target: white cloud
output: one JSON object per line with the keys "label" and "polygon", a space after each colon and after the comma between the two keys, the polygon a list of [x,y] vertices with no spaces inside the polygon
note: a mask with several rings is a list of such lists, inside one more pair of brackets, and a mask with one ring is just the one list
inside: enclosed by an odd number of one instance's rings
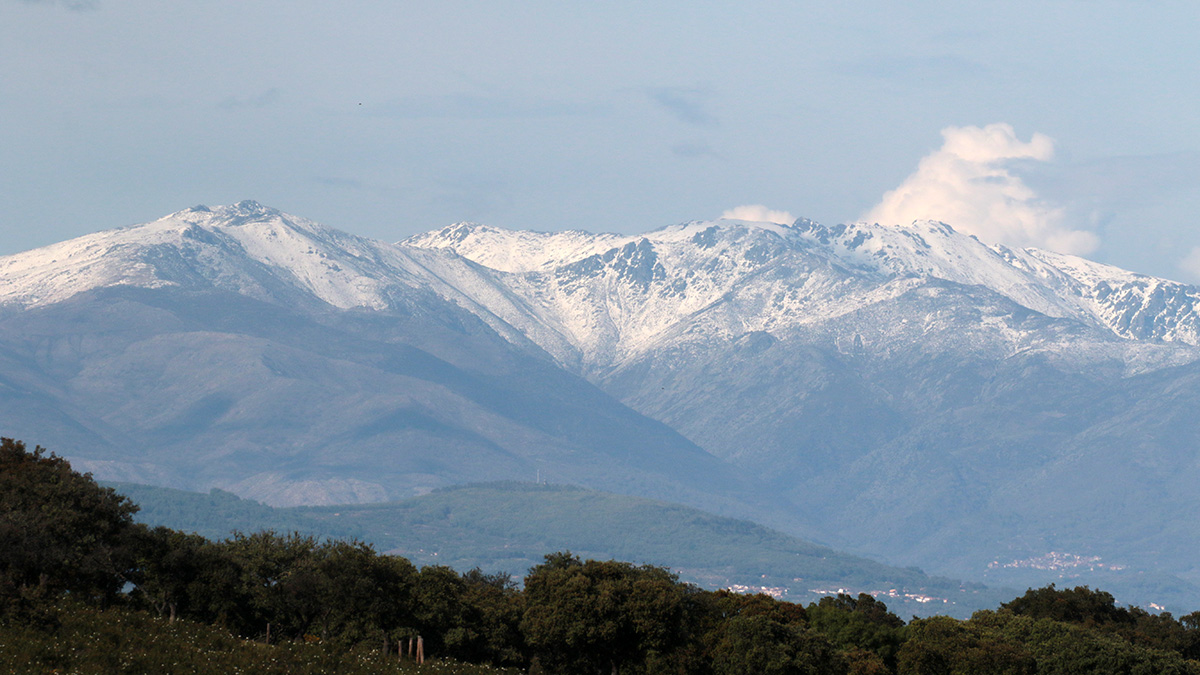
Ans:
{"label": "white cloud", "polygon": [[1033,246],[1065,253],[1085,254],[1095,250],[1100,242],[1092,232],[1069,229],[1065,222],[1064,211],[1041,202],[1034,191],[1009,170],[1008,163],[1013,160],[1050,161],[1053,157],[1053,140],[1036,132],[1028,143],[1020,141],[1010,125],[997,123],[982,127],[949,127],[942,130],[943,146],[921,160],[916,171],[897,188],[886,193],[880,203],[863,216],[864,220],[886,224],[907,224],[915,220],[938,220],[949,224],[959,231],[975,235],[982,240],[1020,247]]}
{"label": "white cloud", "polygon": [[1186,275],[1186,280],[1195,283],[1200,282],[1200,247],[1193,247],[1186,257],[1185,256],[1178,266],[1181,271]]}
{"label": "white cloud", "polygon": [[796,217],[785,211],[772,210],[763,205],[742,205],[725,211],[721,214],[720,219],[739,220],[758,222],[766,222],[789,225],[796,221]]}

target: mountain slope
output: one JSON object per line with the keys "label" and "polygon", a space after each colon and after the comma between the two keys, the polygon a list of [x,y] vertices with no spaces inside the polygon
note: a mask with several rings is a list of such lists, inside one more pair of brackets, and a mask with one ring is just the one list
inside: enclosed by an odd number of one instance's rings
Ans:
{"label": "mountain slope", "polygon": [[475,279],[472,290],[486,299],[487,274],[454,255],[399,248],[347,235],[246,202],[231,207],[190,209],[147,225],[96,235],[0,260],[5,302],[0,307],[0,395],[17,403],[0,412],[3,433],[47,446],[101,477],[197,488],[216,486],[278,504],[372,501],[408,496],[455,482],[536,476],[675,499],[748,514],[764,501],[729,467],[660,423],[639,415],[585,381],[560,369],[534,344],[513,331],[504,337],[447,297],[457,292],[441,278]]}
{"label": "mountain slope", "polygon": [[471,224],[456,225],[405,240],[406,245],[453,252],[503,273],[499,279],[543,309],[540,319],[563,335],[594,367],[606,368],[694,324],[706,314],[719,313],[720,327],[730,331],[775,330],[818,324],[866,306],[886,302],[928,278],[966,286],[980,286],[1047,317],[1071,319],[1128,338],[1200,344],[1197,330],[1199,293],[1194,287],[1136,274],[1074,257],[1034,249],[1018,250],[984,244],[941,223],[918,222],[906,227],[855,224],[826,227],[803,219],[792,226],[737,221],[693,222],[634,236],[515,232]]}
{"label": "mountain slope", "polygon": [[636,236],[515,233],[466,223],[412,238],[406,244],[451,251],[496,269],[496,278],[540,310],[538,321],[568,344],[544,342],[548,351],[639,411],[659,419],[787,495],[824,540],[858,551],[887,551],[894,559],[961,576],[979,576],[996,560],[1023,559],[1061,550],[1198,577],[1186,547],[1200,532],[1187,516],[1200,490],[1183,480],[1200,466],[1200,432],[1188,416],[1197,364],[1198,289],[1051,252],[990,246],[936,222],[895,228],[861,223],[828,227],[802,220],[791,226],[733,221],[687,223]]}

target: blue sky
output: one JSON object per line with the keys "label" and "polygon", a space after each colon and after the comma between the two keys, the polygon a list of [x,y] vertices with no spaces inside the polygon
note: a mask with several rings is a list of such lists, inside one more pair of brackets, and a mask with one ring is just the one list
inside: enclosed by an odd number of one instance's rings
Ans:
{"label": "blue sky", "polygon": [[[885,2],[636,3],[347,1],[0,0],[0,255],[107,228],[143,222],[189,206],[251,199],[355,233],[390,240],[465,219],[512,228],[642,231],[755,203],[829,224],[881,213],[909,215],[918,211],[879,209],[888,191],[917,185],[915,208],[981,220],[964,228],[1000,241],[1062,247],[1139,271],[1200,282],[1200,3],[1185,1],[1049,0],[993,3]],[[998,150],[971,167],[946,153],[952,139],[981,139],[1008,124]],[[1024,226],[1001,221],[1029,216]]]}

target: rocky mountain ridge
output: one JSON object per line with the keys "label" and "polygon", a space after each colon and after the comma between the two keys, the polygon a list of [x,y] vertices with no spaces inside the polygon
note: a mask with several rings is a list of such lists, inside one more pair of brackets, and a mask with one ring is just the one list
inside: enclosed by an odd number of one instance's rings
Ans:
{"label": "rocky mountain ridge", "polygon": [[408,289],[427,288],[480,316],[513,339],[512,326],[566,362],[582,359],[596,367],[634,355],[704,315],[724,314],[726,333],[785,330],[825,322],[872,304],[887,302],[926,278],[983,287],[1047,317],[1068,319],[1106,329],[1121,338],[1198,345],[1200,341],[1200,289],[1049,251],[990,246],[937,222],[917,222],[905,227],[858,223],[828,227],[803,219],[792,225],[723,220],[670,226],[642,235],[524,232],[463,223],[412,237],[396,245],[358,237],[248,201],[226,207],[195,207],[149,223],[92,235],[0,259],[0,306],[33,307],[51,304],[88,290],[116,286],[152,288],[210,286],[258,299],[316,300],[341,309],[385,309]]}
{"label": "rocky mountain ridge", "polygon": [[692,222],[638,235],[518,232],[466,223],[411,237],[404,245],[451,251],[502,273],[500,280],[544,310],[543,322],[565,338],[590,362],[627,356],[702,313],[727,312],[727,331],[783,330],[828,321],[862,307],[891,300],[923,279],[937,279],[963,285],[981,286],[1045,316],[1075,320],[1127,339],[1200,344],[1200,292],[1194,287],[1048,251],[989,246],[942,223],[920,221],[905,227],[858,223],[828,227],[802,219],[791,226],[737,221]]}
{"label": "rocky mountain ridge", "polygon": [[100,477],[200,489],[220,487],[275,504],[359,502],[405,497],[465,480],[531,479],[540,473],[556,480],[642,491],[692,503],[714,500],[738,512],[748,492],[730,468],[656,421],[641,416],[553,363],[544,351],[475,302],[476,297],[502,308],[505,289],[493,283],[486,270],[451,253],[402,248],[339,232],[248,201],[231,206],[188,209],[148,224],[101,233],[0,259],[0,427],[4,434],[47,446]]}

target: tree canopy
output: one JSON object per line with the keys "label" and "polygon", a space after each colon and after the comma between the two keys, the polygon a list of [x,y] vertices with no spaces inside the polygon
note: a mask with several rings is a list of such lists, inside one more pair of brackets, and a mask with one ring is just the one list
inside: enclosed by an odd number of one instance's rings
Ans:
{"label": "tree canopy", "polygon": [[38,447],[31,451],[20,441],[2,437],[0,441],[0,595],[8,605],[67,591],[104,602],[111,600],[131,577],[135,564],[135,540],[142,530],[134,525],[132,518],[138,507],[111,489],[99,487],[89,474],[80,474],[72,470],[68,462]]}
{"label": "tree canopy", "polygon": [[[21,669],[46,671],[84,663],[111,663],[127,644],[182,644],[172,638],[156,642],[145,631],[164,632],[149,617],[174,625],[204,626],[206,643],[220,633],[235,641],[210,650],[225,664],[266,662],[234,646],[237,640],[254,640],[261,646],[320,645],[319,657],[338,664],[337,654],[381,653],[394,661],[368,660],[372,663],[398,663],[418,637],[426,655],[558,675],[833,675],[1091,675],[1200,675],[1200,612],[1182,618],[1117,605],[1111,594],[1085,587],[1032,589],[994,611],[978,612],[967,622],[941,616],[904,622],[873,596],[841,594],[804,606],[766,596],[698,589],[661,566],[583,559],[569,552],[552,553],[527,573],[521,589],[509,575],[431,565],[418,569],[404,557],[381,554],[365,543],[266,530],[218,541],[161,527],[149,529],[134,522],[135,504],[70,468],[68,461],[9,438],[0,441],[0,645],[31,644]],[[42,637],[60,629],[74,635],[104,633],[111,645],[64,651],[60,640]],[[141,663],[175,663],[161,652]]]}

